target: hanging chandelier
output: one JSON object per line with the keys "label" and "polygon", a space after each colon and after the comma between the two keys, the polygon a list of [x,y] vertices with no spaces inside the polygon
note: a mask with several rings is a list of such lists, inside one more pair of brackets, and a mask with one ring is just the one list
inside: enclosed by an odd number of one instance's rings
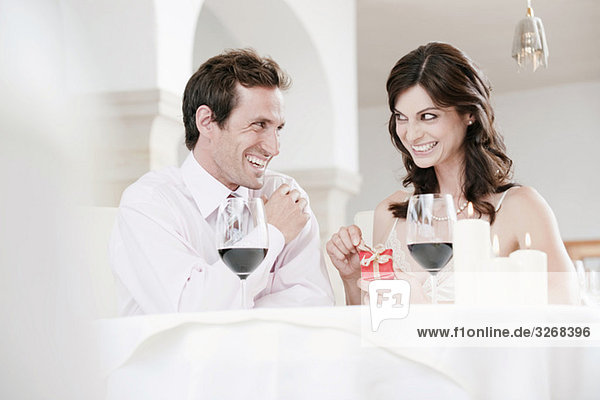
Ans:
{"label": "hanging chandelier", "polygon": [[512,56],[516,61],[520,70],[524,70],[531,66],[532,71],[536,71],[540,66],[548,67],[548,47],[546,41],[543,25],[541,19],[534,16],[533,8],[531,6],[531,0],[527,0],[527,16],[518,22],[516,27],[513,41]]}

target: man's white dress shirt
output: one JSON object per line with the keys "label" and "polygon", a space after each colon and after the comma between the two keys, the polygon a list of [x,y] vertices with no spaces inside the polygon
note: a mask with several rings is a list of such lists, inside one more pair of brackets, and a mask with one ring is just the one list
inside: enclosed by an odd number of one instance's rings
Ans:
{"label": "man's white dress shirt", "polygon": [[[111,237],[109,249],[111,264],[116,280],[120,315],[125,315],[231,309],[242,308],[240,279],[220,260],[215,243],[215,228],[219,204],[231,194],[230,190],[205,171],[190,153],[180,168],[173,167],[147,173],[124,191],[122,198],[116,224]],[[286,245],[282,233],[272,225],[268,224],[269,248],[265,259],[247,279],[247,302],[250,307],[267,307],[333,305],[333,294],[320,248],[319,230],[316,218],[307,205],[310,219],[297,237]],[[262,192],[240,187],[234,194],[244,197],[260,197]],[[265,182],[280,174],[267,171]],[[292,179],[288,178],[306,198],[306,194]]]}

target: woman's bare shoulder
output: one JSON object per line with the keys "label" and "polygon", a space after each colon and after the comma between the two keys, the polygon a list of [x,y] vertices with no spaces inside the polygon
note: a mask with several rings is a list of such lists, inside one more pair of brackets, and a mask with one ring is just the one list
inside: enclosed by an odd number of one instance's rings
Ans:
{"label": "woman's bare shoulder", "polygon": [[411,193],[402,190],[398,190],[382,200],[376,208],[375,213],[378,214],[391,214],[388,209],[391,204],[396,203],[400,203],[406,201],[410,197]]}
{"label": "woman's bare shoulder", "polygon": [[395,218],[391,211],[389,211],[389,206],[394,203],[398,203],[406,201],[410,197],[411,193],[399,190],[382,200],[375,209],[373,238],[375,243],[383,243],[388,235],[392,227]]}
{"label": "woman's bare shoulder", "polygon": [[529,186],[518,186],[510,189],[502,205],[512,209],[517,209],[521,211],[541,211],[549,206],[543,197],[539,194],[537,190]]}
{"label": "woman's bare shoulder", "polygon": [[510,189],[502,205],[507,218],[514,224],[529,226],[533,224],[551,225],[555,223],[555,217],[553,212],[546,200],[539,194],[537,190],[532,187],[526,186],[518,186]]}
{"label": "woman's bare shoulder", "polygon": [[[531,187],[524,186],[512,189],[507,195],[502,207],[506,206],[506,213],[503,217],[509,227],[507,228],[518,242],[518,248],[530,247],[545,252],[548,256],[548,271],[572,271],[572,265],[563,243],[556,218],[550,206],[539,192]],[[531,240],[531,245],[524,242],[528,233]]]}

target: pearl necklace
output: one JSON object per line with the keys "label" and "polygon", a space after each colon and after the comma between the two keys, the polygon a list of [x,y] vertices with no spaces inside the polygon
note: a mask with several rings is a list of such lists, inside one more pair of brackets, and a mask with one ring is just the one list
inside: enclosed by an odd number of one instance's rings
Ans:
{"label": "pearl necklace", "polygon": [[[456,213],[457,216],[461,214],[464,211],[468,204],[468,201],[465,201],[458,209]],[[450,218],[448,216],[444,217],[438,217],[434,215],[432,215],[433,220],[438,221],[446,221]]]}

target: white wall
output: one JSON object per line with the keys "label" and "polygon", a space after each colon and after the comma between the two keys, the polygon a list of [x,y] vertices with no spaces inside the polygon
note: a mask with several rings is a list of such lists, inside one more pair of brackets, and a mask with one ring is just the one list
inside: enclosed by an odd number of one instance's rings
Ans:
{"label": "white wall", "polygon": [[359,211],[374,209],[380,201],[401,187],[401,179],[395,179],[404,175],[404,170],[400,154],[395,149],[392,145],[387,128],[387,124],[390,112],[386,106],[362,108],[359,111],[359,169],[362,179],[362,183],[360,193],[349,201],[347,212],[347,222],[351,223],[354,214]]}
{"label": "white wall", "polygon": [[[563,238],[571,240],[600,237],[600,153],[600,82],[587,82],[505,94],[493,96],[498,125],[505,138],[509,156],[514,160],[516,180],[520,183],[535,187],[546,199],[556,214]],[[356,211],[374,208],[380,200],[401,187],[401,179],[394,179],[395,174],[403,177],[401,158],[392,146],[387,131],[388,110],[386,106],[363,109],[359,111],[360,172],[363,178],[363,186],[360,194],[349,202],[347,222],[351,224],[351,219]]]}
{"label": "white wall", "polygon": [[79,119],[68,100],[64,67],[66,47],[59,0],[31,0],[26,2],[18,1],[0,1],[0,131],[0,321],[0,399],[30,399],[50,397],[67,400],[84,398],[92,400],[106,398],[97,387],[103,382],[93,379],[94,365],[99,365],[94,356],[95,341],[83,332],[90,330],[82,321],[89,316],[91,289],[84,264],[79,263],[79,232],[73,230],[69,207],[86,195],[84,189],[89,178],[81,164],[87,124]]}
{"label": "white wall", "polygon": [[512,93],[496,96],[495,101],[497,116],[501,130],[504,133],[509,155],[515,163],[515,177],[518,182],[535,187],[545,198],[553,209],[557,217],[563,238],[568,239],[600,238],[600,177],[600,82],[587,82]]}
{"label": "white wall", "polygon": [[[325,159],[320,161],[320,157],[313,157],[312,163],[323,163],[328,167],[332,166],[353,172],[358,172],[358,165],[357,98],[356,35],[356,6],[353,1],[343,0],[286,0],[305,26],[319,55],[326,78],[331,98],[333,125],[333,130],[326,133],[333,137],[328,139],[330,146],[324,149]],[[323,147],[323,137],[313,147],[313,155]],[[316,62],[307,58],[306,65]],[[314,80],[305,84],[312,85],[317,84]],[[316,105],[322,107],[323,98]]]}
{"label": "white wall", "polygon": [[69,89],[75,92],[118,91],[152,88],[156,86],[157,74],[157,38],[155,32],[155,11],[151,0],[133,0],[127,3],[114,0],[95,2],[84,2],[77,0],[61,0],[60,9],[65,40],[66,72]]}

